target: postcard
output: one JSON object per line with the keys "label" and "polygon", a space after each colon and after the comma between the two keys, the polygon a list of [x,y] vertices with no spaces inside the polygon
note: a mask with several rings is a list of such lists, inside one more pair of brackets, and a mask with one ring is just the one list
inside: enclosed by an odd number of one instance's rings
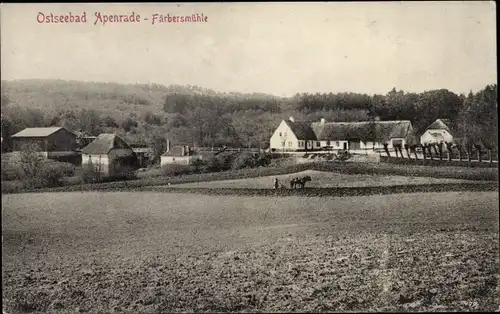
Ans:
{"label": "postcard", "polygon": [[487,1],[435,2],[404,2],[178,3],[1,3],[1,156],[3,313],[319,312],[500,311],[496,2]]}

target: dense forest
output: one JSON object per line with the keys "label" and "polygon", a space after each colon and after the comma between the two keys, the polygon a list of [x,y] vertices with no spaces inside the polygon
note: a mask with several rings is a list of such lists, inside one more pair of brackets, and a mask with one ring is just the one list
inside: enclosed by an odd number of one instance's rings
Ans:
{"label": "dense forest", "polygon": [[479,91],[465,95],[458,95],[444,88],[414,94],[394,89],[383,95],[371,95],[355,93],[299,94],[287,98],[264,94],[223,93],[195,86],[135,85],[52,80],[21,80],[17,81],[2,81],[1,100],[2,115],[1,120],[2,134],[5,138],[27,127],[62,126],[91,135],[97,135],[104,132],[115,132],[123,136],[128,142],[138,145],[152,145],[162,149],[167,138],[176,144],[211,146],[254,147],[265,146],[274,130],[282,119],[293,116],[297,119],[318,120],[323,117],[329,121],[367,121],[376,117],[382,120],[411,120],[418,136],[437,118],[451,119],[457,123],[459,136],[483,145],[497,145],[497,85],[489,85]]}

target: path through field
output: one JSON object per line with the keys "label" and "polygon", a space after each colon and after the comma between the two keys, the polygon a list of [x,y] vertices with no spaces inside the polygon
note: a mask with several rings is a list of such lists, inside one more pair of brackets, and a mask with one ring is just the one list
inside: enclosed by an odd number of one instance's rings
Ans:
{"label": "path through field", "polygon": [[497,310],[499,293],[498,192],[458,192],[349,197],[252,197],[140,192],[86,192],[82,193],[50,193],[6,195],[2,197],[2,255],[4,307],[7,312],[103,312],[258,311],[381,311]]}

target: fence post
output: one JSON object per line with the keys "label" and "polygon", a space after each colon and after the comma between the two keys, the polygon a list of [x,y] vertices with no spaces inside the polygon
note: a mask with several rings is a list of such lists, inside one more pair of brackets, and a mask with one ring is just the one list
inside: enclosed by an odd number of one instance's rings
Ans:
{"label": "fence post", "polygon": [[478,160],[478,162],[482,162],[481,150],[481,146],[476,144],[477,145],[474,145],[476,149]]}

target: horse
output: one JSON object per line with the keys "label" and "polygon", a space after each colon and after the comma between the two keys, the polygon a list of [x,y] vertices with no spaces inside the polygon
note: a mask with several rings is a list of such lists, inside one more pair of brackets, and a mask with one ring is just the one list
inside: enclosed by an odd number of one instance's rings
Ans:
{"label": "horse", "polygon": [[311,177],[309,176],[305,176],[300,178],[295,178],[290,181],[291,190],[292,189],[298,188],[302,189],[306,187],[305,186],[306,182],[310,182],[311,181]]}

